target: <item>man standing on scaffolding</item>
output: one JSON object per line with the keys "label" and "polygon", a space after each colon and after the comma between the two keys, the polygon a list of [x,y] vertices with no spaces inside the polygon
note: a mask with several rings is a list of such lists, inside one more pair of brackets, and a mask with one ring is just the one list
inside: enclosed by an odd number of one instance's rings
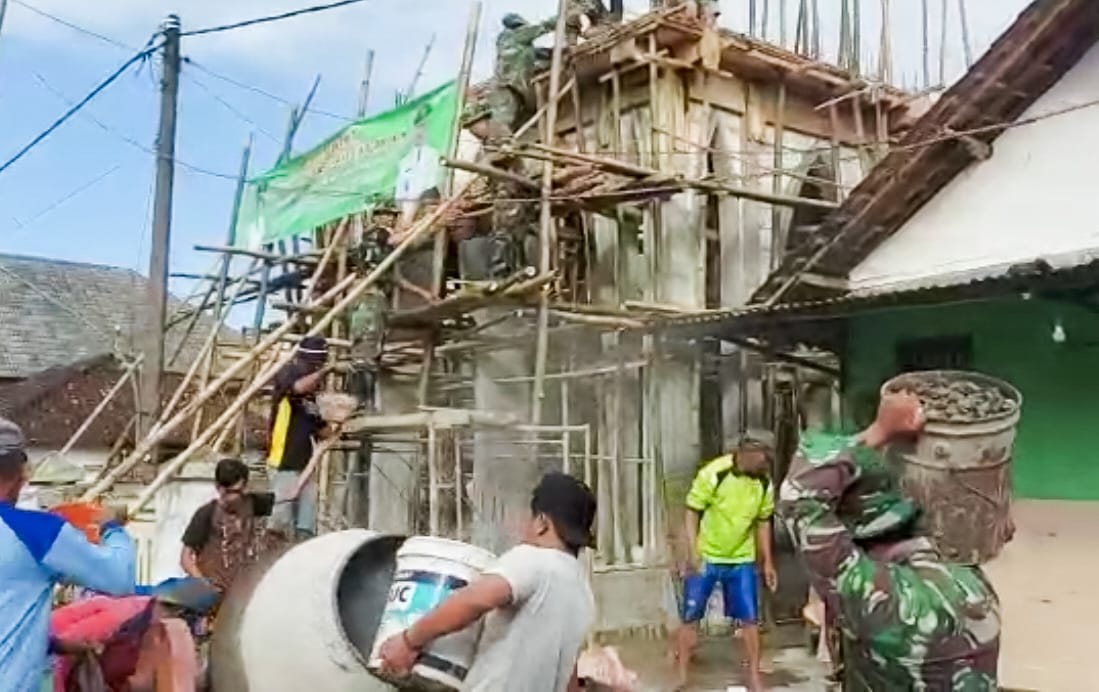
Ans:
{"label": "man standing on scaffolding", "polygon": [[532,88],[531,81],[534,75],[537,53],[534,43],[540,37],[554,30],[556,23],[556,17],[537,24],[530,24],[519,14],[509,13],[502,19],[503,29],[497,39],[497,52],[494,73],[494,85],[489,97],[492,119],[491,137],[498,144],[511,136],[521,115],[529,111],[532,98]]}
{"label": "man standing on scaffolding", "polygon": [[315,396],[330,368],[326,365],[328,353],[326,339],[318,336],[302,338],[297,355],[275,376],[268,453],[268,466],[271,472],[271,490],[276,494],[276,502],[269,524],[272,531],[281,532],[288,538],[307,539],[315,533],[316,513],[316,484],[304,473],[311,459],[315,440],[326,427],[317,407]]}

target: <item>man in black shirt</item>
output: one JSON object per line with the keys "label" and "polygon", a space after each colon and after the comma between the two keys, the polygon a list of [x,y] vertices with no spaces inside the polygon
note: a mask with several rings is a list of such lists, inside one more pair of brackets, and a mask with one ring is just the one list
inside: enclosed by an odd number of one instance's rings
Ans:
{"label": "man in black shirt", "polygon": [[215,481],[218,497],[196,510],[182,537],[181,567],[188,576],[207,580],[222,594],[229,589],[240,572],[255,562],[263,553],[263,518],[271,514],[276,498],[273,493],[251,493],[246,491],[249,473],[247,466],[238,459],[224,459],[219,461],[215,470]]}
{"label": "man in black shirt", "polygon": [[314,439],[320,435],[325,426],[317,408],[315,396],[329,370],[325,364],[327,360],[327,343],[323,337],[314,336],[304,338],[294,359],[277,374],[273,383],[273,406],[270,420],[268,462],[271,489],[280,500],[272,515],[270,528],[274,531],[282,531],[287,537],[308,538],[314,534],[316,516],[316,485],[311,478],[303,475],[313,453]]}

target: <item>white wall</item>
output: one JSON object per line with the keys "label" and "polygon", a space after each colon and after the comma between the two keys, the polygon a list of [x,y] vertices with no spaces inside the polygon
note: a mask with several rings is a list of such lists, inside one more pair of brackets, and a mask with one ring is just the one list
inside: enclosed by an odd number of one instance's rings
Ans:
{"label": "white wall", "polygon": [[154,584],[172,577],[184,576],[179,564],[182,545],[181,538],[195,511],[216,496],[213,478],[213,468],[211,464],[198,463],[187,465],[183,473],[184,477],[178,478],[166,484],[154,497],[155,521],[148,549],[150,553],[148,566],[150,583]]}
{"label": "white wall", "polygon": [[[859,291],[919,285],[934,277],[967,279],[993,275],[1015,263],[1044,258],[1055,266],[1078,263],[1099,256],[1099,111],[1089,107],[1005,131],[994,144],[994,155],[988,161],[973,163],[909,220],[899,232],[884,243],[851,272],[852,288]],[[1099,46],[1095,47],[1064,78],[1022,115],[1022,120],[1099,99]]]}

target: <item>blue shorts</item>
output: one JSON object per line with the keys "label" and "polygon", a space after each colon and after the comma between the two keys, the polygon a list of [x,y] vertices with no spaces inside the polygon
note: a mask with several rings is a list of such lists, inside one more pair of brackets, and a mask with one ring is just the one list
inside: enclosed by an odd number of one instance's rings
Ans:
{"label": "blue shorts", "polygon": [[684,623],[693,623],[699,621],[704,617],[709,599],[716,585],[721,584],[724,606],[724,614],[728,618],[748,624],[757,623],[759,618],[758,597],[758,581],[755,563],[725,564],[704,563],[700,572],[687,577],[684,582],[684,596],[681,616]]}

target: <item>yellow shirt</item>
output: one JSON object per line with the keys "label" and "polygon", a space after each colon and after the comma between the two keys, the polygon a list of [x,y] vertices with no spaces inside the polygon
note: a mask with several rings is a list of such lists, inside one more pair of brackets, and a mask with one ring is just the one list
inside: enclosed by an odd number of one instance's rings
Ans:
{"label": "yellow shirt", "polygon": [[755,528],[758,523],[770,519],[774,511],[774,493],[770,483],[735,472],[734,455],[728,454],[714,459],[706,463],[695,476],[686,499],[686,507],[702,514],[698,537],[698,554],[708,562],[718,564],[737,564],[754,562],[756,558]]}

